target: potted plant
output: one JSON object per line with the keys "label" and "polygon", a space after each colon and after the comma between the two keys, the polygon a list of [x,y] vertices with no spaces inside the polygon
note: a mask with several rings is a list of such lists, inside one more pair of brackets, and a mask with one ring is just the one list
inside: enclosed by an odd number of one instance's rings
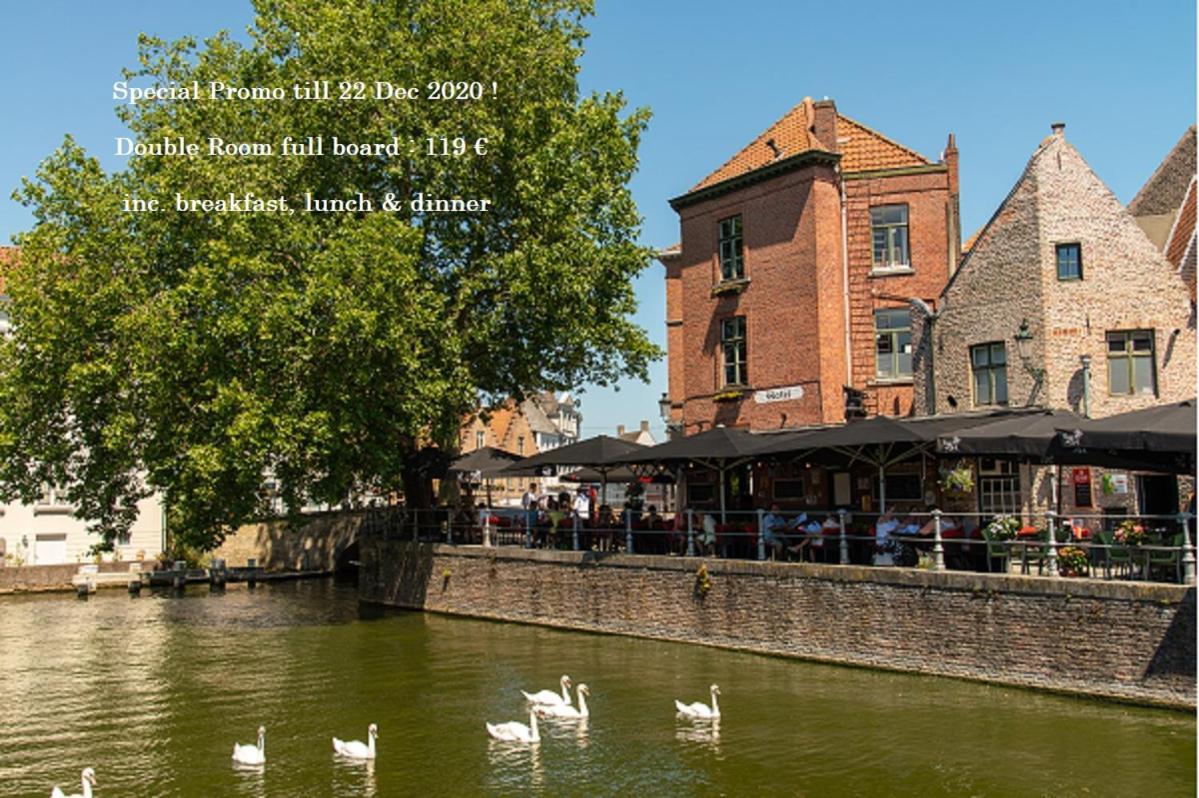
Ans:
{"label": "potted plant", "polygon": [[1088,571],[1089,561],[1086,553],[1082,548],[1074,546],[1067,546],[1058,551],[1058,566],[1060,575],[1068,577],[1076,577],[1085,576]]}
{"label": "potted plant", "polygon": [[1120,544],[1130,546],[1138,546],[1147,542],[1149,536],[1147,530],[1133,519],[1126,519],[1117,526],[1114,536],[1115,541]]}
{"label": "potted plant", "polygon": [[959,462],[955,467],[941,469],[941,487],[948,493],[958,495],[966,495],[972,492],[974,487],[974,476],[971,468],[967,463]]}
{"label": "potted plant", "polygon": [[985,528],[986,535],[995,540],[1007,541],[1015,539],[1021,527],[1019,519],[1013,516],[1007,515],[995,515]]}

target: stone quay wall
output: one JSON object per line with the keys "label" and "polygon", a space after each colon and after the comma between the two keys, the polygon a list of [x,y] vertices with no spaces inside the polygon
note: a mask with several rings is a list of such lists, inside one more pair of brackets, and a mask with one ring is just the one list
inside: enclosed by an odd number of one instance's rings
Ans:
{"label": "stone quay wall", "polygon": [[[466,616],[693,643],[833,663],[962,678],[1159,706],[1194,709],[1196,705],[1196,589],[1175,585],[867,567],[718,560],[424,544],[370,537],[361,540],[360,598],[365,602]],[[706,591],[698,566],[707,568]]]}
{"label": "stone quay wall", "polygon": [[231,535],[212,553],[214,557],[225,559],[229,567],[243,567],[251,557],[266,571],[331,571],[335,569],[338,557],[354,543],[359,527],[366,516],[366,512],[332,512],[311,516],[301,525],[293,526],[285,519],[270,519],[244,525]]}
{"label": "stone quay wall", "polygon": [[[0,567],[0,595],[12,593],[65,591],[73,591],[72,579],[86,563],[72,563],[70,564],[14,566]],[[100,562],[98,569],[100,573],[128,573],[131,563],[150,570],[154,564],[151,560],[140,564],[136,561]]]}

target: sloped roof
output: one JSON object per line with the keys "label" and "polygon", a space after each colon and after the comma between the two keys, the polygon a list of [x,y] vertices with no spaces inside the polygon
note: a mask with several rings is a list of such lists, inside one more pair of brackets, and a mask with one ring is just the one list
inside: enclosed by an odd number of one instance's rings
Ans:
{"label": "sloped roof", "polygon": [[1197,243],[1196,239],[1197,189],[1196,177],[1192,177],[1184,200],[1166,242],[1164,253],[1171,264],[1175,265],[1188,287],[1192,301],[1196,296],[1196,277]]}
{"label": "sloped roof", "polygon": [[[815,112],[813,100],[807,97],[689,191],[691,193],[752,172],[776,161],[810,151],[836,152],[837,142],[820,142],[812,132]],[[931,161],[863,124],[843,115],[837,114],[837,132],[844,171],[851,172],[930,165]],[[767,142],[772,140],[779,151],[778,156]]]}
{"label": "sloped roof", "polygon": [[531,430],[536,433],[547,434],[556,434],[558,431],[546,414],[539,403],[530,398],[522,401],[521,408]]}
{"label": "sloped roof", "polygon": [[1149,178],[1128,206],[1128,210],[1136,217],[1176,213],[1183,202],[1190,182],[1196,172],[1196,126],[1191,125]]}

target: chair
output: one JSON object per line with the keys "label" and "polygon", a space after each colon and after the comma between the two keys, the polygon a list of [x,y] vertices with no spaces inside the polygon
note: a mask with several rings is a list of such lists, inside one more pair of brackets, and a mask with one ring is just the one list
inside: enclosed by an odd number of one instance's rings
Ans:
{"label": "chair", "polygon": [[990,535],[985,525],[981,529],[986,548],[986,557],[988,573],[992,568],[992,560],[997,558],[1002,560],[1002,572],[1007,573],[1010,567],[1010,563],[1011,551],[1007,541],[1000,540]]}
{"label": "chair", "polygon": [[1166,549],[1153,549],[1148,554],[1149,576],[1155,566],[1167,567],[1172,566],[1174,570],[1176,582],[1182,582],[1182,576],[1181,568],[1182,558],[1183,534],[1179,532],[1172,536],[1166,543],[1170,548]]}
{"label": "chair", "polygon": [[1110,578],[1113,566],[1122,566],[1126,574],[1130,573],[1133,565],[1131,550],[1127,546],[1117,545],[1114,538],[1114,532],[1110,530],[1099,530],[1096,534],[1105,552],[1105,575]]}

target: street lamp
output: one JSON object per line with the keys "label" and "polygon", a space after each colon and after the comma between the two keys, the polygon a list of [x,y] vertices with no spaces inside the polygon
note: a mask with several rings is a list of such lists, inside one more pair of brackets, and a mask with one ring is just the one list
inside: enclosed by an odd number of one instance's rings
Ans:
{"label": "street lamp", "polygon": [[660,416],[664,422],[670,422],[670,416],[671,402],[666,392],[663,392],[658,402]]}
{"label": "street lamp", "polygon": [[1019,328],[1014,337],[1016,342],[1017,352],[1024,368],[1034,379],[1039,384],[1044,374],[1044,369],[1034,367],[1031,362],[1032,360],[1031,343],[1033,339],[1033,334],[1030,330],[1027,317],[1021,323]]}

